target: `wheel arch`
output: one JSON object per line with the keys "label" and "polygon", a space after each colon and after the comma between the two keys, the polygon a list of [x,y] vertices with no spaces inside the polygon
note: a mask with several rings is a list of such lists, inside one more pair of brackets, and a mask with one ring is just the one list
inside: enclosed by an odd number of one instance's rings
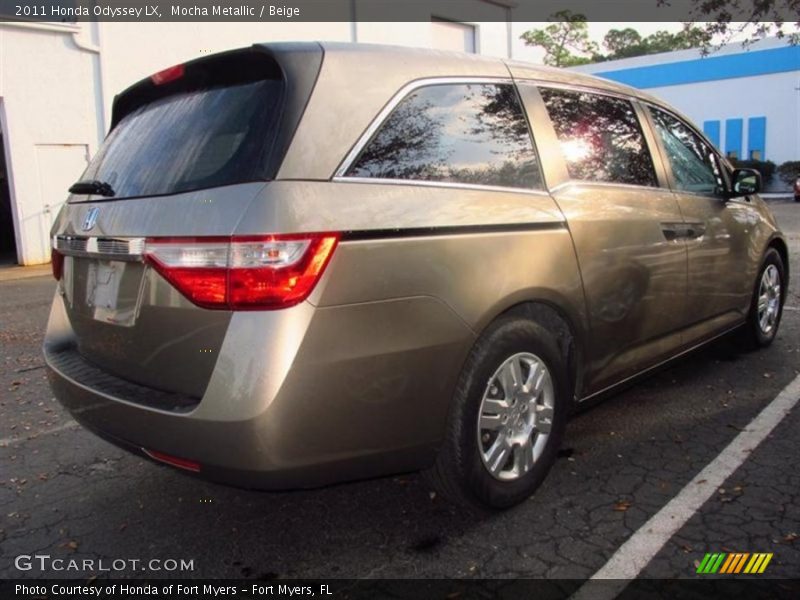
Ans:
{"label": "wheel arch", "polygon": [[775,235],[770,239],[766,250],[773,248],[777,251],[780,256],[783,263],[785,280],[784,290],[787,290],[790,277],[790,270],[788,246],[785,240],[780,235]]}
{"label": "wheel arch", "polygon": [[485,323],[481,329],[480,334],[493,323],[504,317],[518,317],[528,319],[543,327],[554,335],[563,358],[568,369],[570,390],[573,400],[572,405],[576,405],[582,390],[584,369],[583,362],[586,355],[584,329],[580,324],[579,317],[564,307],[566,303],[560,303],[551,298],[537,298],[516,301],[504,307]]}

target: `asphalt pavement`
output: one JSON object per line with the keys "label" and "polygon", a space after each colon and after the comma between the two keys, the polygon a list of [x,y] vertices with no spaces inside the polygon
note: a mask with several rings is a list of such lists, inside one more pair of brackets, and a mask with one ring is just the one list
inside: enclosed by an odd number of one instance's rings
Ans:
{"label": "asphalt pavement", "polygon": [[[720,341],[572,419],[559,460],[537,495],[513,510],[482,517],[457,510],[430,492],[415,474],[333,486],[320,490],[280,493],[251,492],[210,484],[126,454],[77,427],[54,400],[47,386],[40,348],[54,285],[47,275],[0,281],[0,565],[0,578],[109,576],[96,566],[125,558],[125,566],[112,575],[128,577],[340,578],[587,578],[602,568],[621,546],[692,481],[716,457],[800,372],[800,203],[774,202],[771,206],[790,240],[794,273],[778,340],[764,352],[738,353],[727,340]],[[800,409],[795,408],[667,542],[641,572],[642,578],[695,578],[698,564],[708,552],[773,552],[766,576],[797,579],[800,573]],[[51,565],[19,569],[20,554],[93,561],[91,569],[59,571]],[[162,570],[169,560],[192,562],[185,570]]]}

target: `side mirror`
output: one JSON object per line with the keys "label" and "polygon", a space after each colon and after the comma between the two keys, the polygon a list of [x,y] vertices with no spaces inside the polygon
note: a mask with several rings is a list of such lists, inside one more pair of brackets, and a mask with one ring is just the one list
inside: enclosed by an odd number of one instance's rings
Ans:
{"label": "side mirror", "polygon": [[733,197],[754,194],[758,193],[762,188],[762,180],[760,172],[754,169],[742,168],[738,168],[733,171],[732,178],[732,187],[733,191],[731,195]]}

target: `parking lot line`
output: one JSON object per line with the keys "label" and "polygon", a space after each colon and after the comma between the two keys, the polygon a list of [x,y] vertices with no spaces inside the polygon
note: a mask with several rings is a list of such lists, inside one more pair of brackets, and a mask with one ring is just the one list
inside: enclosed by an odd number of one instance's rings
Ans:
{"label": "parking lot line", "polygon": [[[572,596],[571,600],[611,600],[624,590],[630,580],[636,578],[661,549],[735,471],[746,461],[750,454],[771,432],[800,400],[800,375],[798,375],[744,428],[718,456],[695,476],[681,491],[619,547],[606,564],[600,569]],[[687,566],[687,575],[692,571]]]}
{"label": "parking lot line", "polygon": [[50,429],[32,433],[24,437],[9,437],[0,439],[0,447],[13,446],[37,438],[41,436],[48,435],[75,428],[79,426],[77,422],[73,421],[68,422]]}

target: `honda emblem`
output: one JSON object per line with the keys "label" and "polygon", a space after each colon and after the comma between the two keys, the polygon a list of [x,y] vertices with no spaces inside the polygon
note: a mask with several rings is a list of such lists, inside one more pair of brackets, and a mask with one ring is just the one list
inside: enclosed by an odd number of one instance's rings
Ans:
{"label": "honda emblem", "polygon": [[99,213],[99,208],[96,207],[89,209],[84,219],[82,227],[83,231],[88,231],[92,229],[96,224]]}

